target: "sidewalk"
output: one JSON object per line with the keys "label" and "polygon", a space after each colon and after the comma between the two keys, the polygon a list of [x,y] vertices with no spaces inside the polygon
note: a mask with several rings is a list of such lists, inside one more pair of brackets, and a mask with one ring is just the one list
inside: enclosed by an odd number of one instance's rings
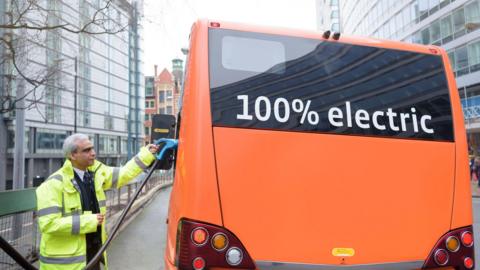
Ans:
{"label": "sidewalk", "polygon": [[167,230],[166,220],[171,189],[172,188],[168,187],[162,189],[155,193],[153,198],[147,203],[142,211],[135,217],[131,219],[131,223],[113,241],[108,252],[109,269],[120,270],[126,270],[130,269],[139,270],[159,270],[164,269],[164,258]]}
{"label": "sidewalk", "polygon": [[[135,201],[126,217],[124,221],[120,227],[117,234],[114,238],[119,235],[138,214],[147,206],[150,201],[154,198],[158,191],[167,188],[172,185],[172,182],[168,182],[159,185],[150,190],[146,195],[141,196]],[[107,219],[106,228],[107,232],[110,232],[113,228],[117,221],[120,217],[123,211],[123,209],[114,214]]]}
{"label": "sidewalk", "polygon": [[478,182],[474,181],[469,182],[471,183],[472,197],[480,198],[480,187],[478,187]]}
{"label": "sidewalk", "polygon": [[471,185],[472,197],[480,197],[480,189],[478,185],[478,182],[474,181],[471,181]]}

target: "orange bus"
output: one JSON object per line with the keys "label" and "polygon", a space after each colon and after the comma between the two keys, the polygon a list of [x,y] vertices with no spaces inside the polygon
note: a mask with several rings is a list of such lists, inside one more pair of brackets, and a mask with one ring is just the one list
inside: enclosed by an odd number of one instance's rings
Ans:
{"label": "orange bus", "polygon": [[466,135],[459,97],[447,54],[442,48],[366,38],[331,35],[321,33],[200,20],[193,25],[190,37],[190,50],[187,60],[177,135],[179,143],[175,161],[175,176],[170,200],[165,261],[166,269],[266,269],[270,270],[311,269],[470,269],[474,268],[472,214]]}

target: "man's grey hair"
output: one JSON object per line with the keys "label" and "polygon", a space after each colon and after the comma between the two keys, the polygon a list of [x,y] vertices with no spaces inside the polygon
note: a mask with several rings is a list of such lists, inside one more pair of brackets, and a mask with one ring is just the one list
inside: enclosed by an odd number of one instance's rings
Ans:
{"label": "man's grey hair", "polygon": [[85,140],[89,140],[89,138],[87,135],[79,133],[78,133],[68,136],[64,141],[63,146],[63,150],[65,158],[69,159],[71,154],[77,150],[77,142]]}

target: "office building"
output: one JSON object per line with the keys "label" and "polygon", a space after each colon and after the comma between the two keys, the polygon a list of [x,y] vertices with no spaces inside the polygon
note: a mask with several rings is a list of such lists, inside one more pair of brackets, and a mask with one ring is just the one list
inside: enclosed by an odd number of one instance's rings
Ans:
{"label": "office building", "polygon": [[[31,85],[24,82],[12,67],[12,61],[5,61],[1,67],[0,87],[0,96],[15,95],[21,90],[28,94],[24,104],[32,105],[24,111],[24,120],[18,118],[16,111],[4,112],[0,118],[0,136],[0,149],[5,148],[7,153],[0,153],[0,191],[13,180],[14,166],[21,166],[21,161],[14,159],[15,136],[24,136],[25,174],[25,186],[31,186],[34,179],[40,181],[59,168],[63,162],[62,144],[66,137],[75,132],[88,134],[95,146],[98,159],[110,165],[118,165],[123,163],[138,151],[143,142],[144,84],[142,66],[142,30],[141,19],[143,8],[143,0],[122,0],[110,1],[108,8],[101,9],[107,5],[107,0],[69,1],[51,0],[45,2],[48,12],[47,16],[49,25],[57,25],[65,21],[72,25],[85,24],[100,9],[109,26],[116,25],[116,29],[124,29],[104,34],[73,33],[62,29],[41,31],[40,42],[33,42],[34,32],[27,31],[27,37],[24,41],[28,46],[28,52],[19,57],[31,67],[24,71],[31,77],[36,74],[27,72],[52,71],[47,80],[40,85],[34,92],[30,92]],[[19,37],[25,33],[21,30],[3,30],[0,34],[4,37]],[[3,19],[12,8],[7,1],[1,1],[0,8]],[[24,125],[25,134],[17,134],[18,125]],[[99,30],[93,26],[91,30]]]}
{"label": "office building", "polygon": [[470,146],[475,149],[480,148],[480,4],[480,0],[389,0],[359,1],[339,0],[339,10],[342,33],[354,35],[396,40],[407,42],[425,44],[432,44],[444,48],[448,53],[455,76],[464,111],[465,120]]}

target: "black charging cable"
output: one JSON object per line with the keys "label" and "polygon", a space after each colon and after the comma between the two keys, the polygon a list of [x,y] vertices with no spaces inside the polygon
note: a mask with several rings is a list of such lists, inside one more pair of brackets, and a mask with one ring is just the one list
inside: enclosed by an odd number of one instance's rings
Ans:
{"label": "black charging cable", "polygon": [[[111,233],[105,242],[96,254],[89,263],[85,266],[84,270],[89,270],[93,268],[100,260],[102,255],[116,234],[120,226],[128,213],[128,212],[155,170],[159,162],[167,155],[167,151],[171,149],[176,149],[178,141],[173,139],[160,139],[155,142],[160,148],[159,154],[156,154],[156,159],[150,168],[150,170],[145,178],[126,207],[123,211],[120,217],[117,221]],[[25,258],[21,254],[16,251],[10,243],[0,236],[0,247],[24,269],[29,270],[39,270],[34,266]]]}
{"label": "black charging cable", "polygon": [[[153,164],[150,168],[150,170],[144,180],[142,181],[140,187],[136,191],[133,197],[123,211],[120,217],[117,221],[112,231],[112,232],[91,261],[87,264],[84,270],[92,269],[98,262],[101,258],[102,255],[116,234],[122,223],[136,199],[151,176],[160,160],[156,159]],[[29,270],[39,270],[34,266],[25,258],[13,248],[11,244],[2,237],[0,235],[0,247],[19,265],[24,269]]]}
{"label": "black charging cable", "polygon": [[89,263],[85,266],[84,270],[88,270],[93,268],[98,263],[106,249],[116,234],[127,214],[130,209],[138,196],[141,192],[143,188],[148,181],[155,169],[159,161],[160,160],[156,159],[151,167],[150,171],[142,182],[140,186],[136,191],[133,197],[123,211],[120,217],[117,221],[111,233],[105,242],[101,247],[96,254]]}

